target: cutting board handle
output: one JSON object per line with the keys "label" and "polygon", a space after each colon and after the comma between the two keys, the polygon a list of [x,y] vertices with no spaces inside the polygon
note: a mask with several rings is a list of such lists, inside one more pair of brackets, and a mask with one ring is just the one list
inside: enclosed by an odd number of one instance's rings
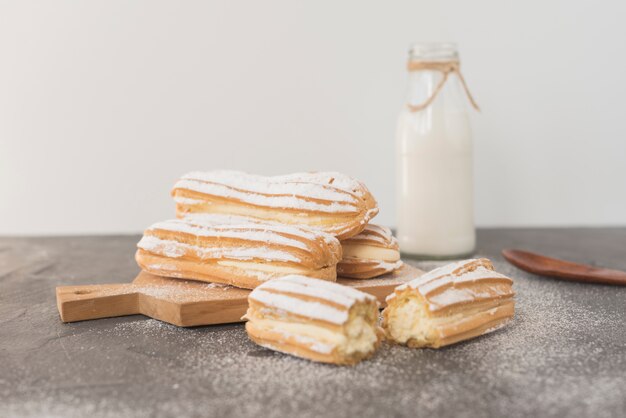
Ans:
{"label": "cutting board handle", "polygon": [[57,305],[61,318],[62,322],[72,322],[85,320],[120,316],[138,314],[139,312],[138,295],[136,288],[133,284],[107,284],[103,285],[63,286],[56,288]]}

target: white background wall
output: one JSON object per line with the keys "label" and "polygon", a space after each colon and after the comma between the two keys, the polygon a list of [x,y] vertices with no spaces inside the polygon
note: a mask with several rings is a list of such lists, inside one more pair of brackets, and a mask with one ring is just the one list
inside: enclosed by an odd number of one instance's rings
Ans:
{"label": "white background wall", "polygon": [[412,41],[450,40],[459,42],[464,73],[483,111],[474,117],[476,164],[476,216],[478,225],[626,225],[626,23],[626,3],[619,1],[221,1],[0,1],[0,234],[106,233],[139,231],[153,221],[170,217],[174,210],[168,192],[178,175],[197,169],[230,168],[265,174],[328,169],[344,171],[364,180],[375,194],[382,209],[379,223],[394,224],[394,121],[404,97],[406,49]]}

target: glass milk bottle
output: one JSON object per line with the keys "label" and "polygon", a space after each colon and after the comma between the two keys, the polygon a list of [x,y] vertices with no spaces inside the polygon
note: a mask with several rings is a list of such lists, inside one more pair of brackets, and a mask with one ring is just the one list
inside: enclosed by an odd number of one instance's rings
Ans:
{"label": "glass milk bottle", "polygon": [[472,141],[467,102],[477,107],[470,94],[459,70],[459,56],[455,45],[447,43],[432,44],[414,44],[410,51],[408,66],[409,74],[407,101],[399,117],[397,132],[397,235],[402,253],[422,258],[461,258],[473,253],[475,245],[475,231],[473,217],[473,194]]}

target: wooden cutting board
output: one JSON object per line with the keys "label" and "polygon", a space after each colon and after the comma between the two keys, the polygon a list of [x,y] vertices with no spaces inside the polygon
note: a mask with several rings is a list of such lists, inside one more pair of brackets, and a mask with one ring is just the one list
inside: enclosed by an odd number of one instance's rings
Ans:
{"label": "wooden cutting board", "polygon": [[[94,319],[139,314],[183,327],[240,322],[248,307],[247,298],[250,291],[229,286],[196,281],[159,277],[142,271],[131,283],[56,287],[57,306],[63,323]],[[424,272],[406,264],[400,270],[374,279],[360,280],[339,278],[338,283],[349,286],[373,295],[384,305],[384,299],[397,286],[420,276]]]}

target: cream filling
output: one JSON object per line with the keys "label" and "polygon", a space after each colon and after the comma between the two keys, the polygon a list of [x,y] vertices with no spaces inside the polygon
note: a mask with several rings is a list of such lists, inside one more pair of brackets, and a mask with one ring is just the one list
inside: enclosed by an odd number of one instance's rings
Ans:
{"label": "cream filling", "polygon": [[363,317],[356,317],[344,325],[344,332],[338,331],[334,331],[328,328],[314,324],[293,323],[272,319],[253,318],[254,326],[265,331],[279,333],[304,345],[308,348],[314,351],[325,354],[329,354],[336,349],[342,354],[349,355],[359,352],[367,353],[372,350],[378,339],[376,333],[375,327],[370,324]]}
{"label": "cream filling", "polygon": [[252,270],[265,272],[270,273],[293,274],[304,274],[310,271],[309,270],[292,267],[284,266],[280,266],[264,263],[247,262],[237,261],[222,260],[217,262],[217,264],[224,266],[234,267],[248,271]]}
{"label": "cream filling", "polygon": [[356,353],[368,353],[373,349],[378,340],[376,332],[376,325],[369,324],[364,318],[359,316],[348,322],[345,327],[345,331],[348,336],[347,343],[339,347],[339,351],[349,355]]}
{"label": "cream filling", "polygon": [[344,259],[347,258],[354,258],[378,260],[389,262],[395,262],[400,260],[400,254],[398,250],[391,249],[359,244],[355,245],[351,244],[346,245],[342,245]]}
{"label": "cream filling", "polygon": [[[406,343],[409,339],[413,339],[422,344],[428,344],[439,338],[438,329],[459,322],[473,315],[482,312],[484,308],[478,308],[450,315],[433,317],[428,315],[426,311],[426,307],[415,296],[396,303],[392,306],[387,319],[387,330],[394,341],[401,343]],[[493,307],[487,311],[492,315],[496,314],[498,307]],[[399,306],[394,306],[398,304],[402,304]]]}
{"label": "cream filling", "polygon": [[434,340],[433,326],[426,316],[424,306],[414,298],[410,298],[405,300],[398,306],[389,307],[389,315],[386,320],[387,326],[387,331],[395,342],[404,344],[410,339],[414,339],[421,343],[426,343],[430,338]]}

